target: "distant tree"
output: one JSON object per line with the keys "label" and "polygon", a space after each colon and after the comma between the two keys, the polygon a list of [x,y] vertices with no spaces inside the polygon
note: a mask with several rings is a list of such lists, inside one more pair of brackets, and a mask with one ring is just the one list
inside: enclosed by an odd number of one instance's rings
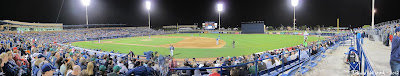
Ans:
{"label": "distant tree", "polygon": [[274,30],[274,27],[272,26],[267,26],[267,30]]}
{"label": "distant tree", "polygon": [[371,27],[371,25],[365,25],[361,28],[366,29]]}
{"label": "distant tree", "polygon": [[333,26],[329,26],[329,30],[330,28],[331,30],[335,28]]}
{"label": "distant tree", "polygon": [[304,25],[300,27],[300,30],[306,30],[308,28],[306,27],[308,26]]}

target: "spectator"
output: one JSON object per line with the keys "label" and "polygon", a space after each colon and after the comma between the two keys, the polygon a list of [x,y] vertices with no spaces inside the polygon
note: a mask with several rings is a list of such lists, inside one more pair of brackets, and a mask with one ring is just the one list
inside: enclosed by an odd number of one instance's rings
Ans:
{"label": "spectator", "polygon": [[61,65],[59,69],[62,75],[63,73],[63,75],[66,74],[67,70],[67,67],[66,60],[61,60]]}
{"label": "spectator", "polygon": [[[395,30],[396,36],[393,37],[392,46],[391,53],[390,62],[392,74],[392,76],[396,76],[400,75],[398,73],[400,70],[400,56],[399,58],[400,54],[400,27],[397,27]],[[396,73],[398,74],[393,74]]]}
{"label": "spectator", "polygon": [[[120,67],[116,65],[116,66],[113,67],[113,72],[112,73],[108,73],[107,76],[120,76],[119,73],[121,68]],[[136,74],[135,73],[135,75],[136,75]]]}
{"label": "spectator", "polygon": [[[9,58],[12,57],[11,51],[8,51],[7,54],[4,54],[8,56],[4,56],[4,59],[7,60],[7,63],[4,64],[4,68],[3,66],[2,68],[4,72],[6,76],[12,76],[17,75],[19,71],[19,67],[17,66],[16,66],[15,62],[12,61],[14,60]],[[3,69],[8,69],[6,70]]]}
{"label": "spectator", "polygon": [[94,71],[93,73],[94,68],[94,64],[91,62],[89,62],[87,66],[87,67],[86,71],[89,76],[94,76]]}
{"label": "spectator", "polygon": [[208,75],[211,76],[222,76],[218,73],[218,69],[212,69],[212,74]]}
{"label": "spectator", "polygon": [[42,76],[53,76],[53,74],[55,71],[53,70],[57,68],[52,67],[52,65],[48,63],[47,63],[43,65],[41,69],[42,71]]}
{"label": "spectator", "polygon": [[81,69],[80,66],[76,65],[73,67],[73,71],[72,72],[67,74],[67,76],[77,76],[81,73]]}
{"label": "spectator", "polygon": [[250,74],[254,74],[257,73],[258,69],[256,72],[256,67],[258,66],[254,66],[254,63],[250,63],[249,67],[250,66],[248,69]]}
{"label": "spectator", "polygon": [[95,76],[106,76],[107,75],[106,68],[104,65],[100,65],[99,67],[99,71],[97,75]]}
{"label": "spectator", "polygon": [[121,67],[120,72],[121,73],[127,73],[128,71],[127,67],[124,65],[124,61],[122,59],[120,60],[119,61],[118,66]]}
{"label": "spectator", "polygon": [[300,52],[300,60],[309,59],[309,56],[307,51],[304,51],[307,49],[302,49]]}
{"label": "spectator", "polygon": [[0,54],[0,62],[1,60],[0,65],[0,67],[1,71],[0,69],[1,73],[5,73],[5,69],[6,71],[7,69],[3,67],[8,67],[4,65],[6,64],[4,63],[8,62],[8,61],[7,57],[5,53],[1,53],[3,54]]}

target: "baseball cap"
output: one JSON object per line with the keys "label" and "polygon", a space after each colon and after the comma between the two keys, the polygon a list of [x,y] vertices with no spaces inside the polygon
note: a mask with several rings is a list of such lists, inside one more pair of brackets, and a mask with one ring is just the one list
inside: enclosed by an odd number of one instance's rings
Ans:
{"label": "baseball cap", "polygon": [[114,73],[116,71],[118,71],[122,68],[118,66],[116,64],[113,68]]}
{"label": "baseball cap", "polygon": [[55,69],[57,69],[52,66],[50,65],[52,64],[47,63],[43,65],[41,69],[42,71],[42,73],[44,73],[48,71],[50,71]]}
{"label": "baseball cap", "polygon": [[395,32],[399,32],[400,31],[400,27],[397,27],[395,30]]}
{"label": "baseball cap", "polygon": [[99,68],[100,71],[105,71],[106,69],[107,68],[103,65],[102,64]]}

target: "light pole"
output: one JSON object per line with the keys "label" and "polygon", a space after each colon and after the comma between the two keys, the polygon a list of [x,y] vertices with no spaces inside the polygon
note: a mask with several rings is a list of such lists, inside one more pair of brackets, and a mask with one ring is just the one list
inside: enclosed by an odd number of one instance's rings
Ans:
{"label": "light pole", "polygon": [[223,9],[223,5],[224,4],[221,3],[217,4],[217,8],[219,15],[218,29],[220,32],[221,19],[220,21],[221,17],[220,19],[221,12]]}
{"label": "light pole", "polygon": [[295,8],[298,4],[298,0],[291,0],[291,3],[293,7],[294,11],[294,15],[293,24],[294,30],[296,30],[296,23],[295,12]]}
{"label": "light pole", "polygon": [[371,25],[373,30],[375,28],[374,23],[374,18],[376,11],[374,6],[375,4],[375,0],[372,0],[372,18]]}
{"label": "light pole", "polygon": [[150,14],[151,2],[150,1],[146,1],[146,8],[148,12],[148,21],[149,29],[151,29],[150,20]]}
{"label": "light pole", "polygon": [[85,6],[86,10],[86,25],[88,25],[88,10],[87,12],[88,9],[87,8],[90,4],[90,0],[81,0],[81,3]]}

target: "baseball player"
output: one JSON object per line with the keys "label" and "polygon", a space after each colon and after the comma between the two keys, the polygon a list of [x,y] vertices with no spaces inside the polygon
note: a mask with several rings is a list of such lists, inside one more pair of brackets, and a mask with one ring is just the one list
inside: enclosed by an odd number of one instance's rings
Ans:
{"label": "baseball player", "polygon": [[170,55],[172,58],[173,54],[174,48],[172,44],[170,47]]}
{"label": "baseball player", "polygon": [[216,45],[218,45],[218,40],[220,39],[216,38]]}
{"label": "baseball player", "polygon": [[234,49],[235,47],[235,40],[234,39],[232,44]]}

